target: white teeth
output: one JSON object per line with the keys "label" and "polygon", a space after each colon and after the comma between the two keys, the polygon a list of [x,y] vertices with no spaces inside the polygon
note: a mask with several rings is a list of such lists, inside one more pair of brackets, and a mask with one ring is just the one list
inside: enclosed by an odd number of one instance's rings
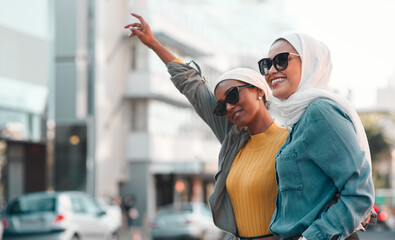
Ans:
{"label": "white teeth", "polygon": [[284,81],[287,79],[285,78],[279,78],[274,80],[273,79],[272,84],[273,84]]}

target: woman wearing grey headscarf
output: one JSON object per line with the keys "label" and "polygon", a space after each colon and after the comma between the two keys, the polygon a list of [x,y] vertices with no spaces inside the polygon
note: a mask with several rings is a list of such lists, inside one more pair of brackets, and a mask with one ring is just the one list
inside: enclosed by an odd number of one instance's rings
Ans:
{"label": "woman wearing grey headscarf", "polygon": [[354,108],[343,98],[328,89],[328,85],[332,68],[330,53],[325,44],[305,34],[292,33],[277,39],[272,45],[269,51],[269,57],[259,61],[259,67],[272,91],[272,96],[269,100],[271,109],[276,116],[280,116],[284,125],[290,129],[289,137],[276,156],[276,167],[278,179],[278,192],[275,212],[270,225],[270,229],[276,237],[287,239],[327,240],[334,239],[359,239],[355,231],[371,210],[374,202],[374,189],[371,174],[371,164],[369,148],[363,126]]}
{"label": "woman wearing grey headscarf", "polygon": [[288,130],[275,122],[269,113],[265,105],[267,98],[270,94],[270,90],[261,74],[253,70],[245,68],[237,68],[229,71],[220,76],[215,83],[215,88],[211,90],[201,74],[199,67],[196,69],[176,58],[155,39],[148,25],[141,16],[131,14],[139,19],[140,23],[130,24],[124,27],[132,30],[130,37],[136,36],[159,56],[166,65],[176,88],[185,95],[200,117],[207,123],[221,143],[221,149],[219,155],[218,170],[215,176],[216,183],[214,190],[209,199],[209,203],[214,222],[219,228],[228,233],[227,239],[261,239],[270,240],[277,239],[269,232],[269,224],[275,208],[276,190],[276,185],[274,163],[276,153],[284,142],[288,134]]}

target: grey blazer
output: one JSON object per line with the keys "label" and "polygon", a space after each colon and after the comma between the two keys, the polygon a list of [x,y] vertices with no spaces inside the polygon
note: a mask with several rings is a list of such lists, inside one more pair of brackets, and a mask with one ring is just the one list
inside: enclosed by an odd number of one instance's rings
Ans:
{"label": "grey blazer", "polygon": [[196,69],[190,66],[192,62],[188,64],[184,64],[171,62],[166,65],[171,76],[172,82],[181,93],[185,95],[194,108],[197,113],[208,125],[212,130],[221,144],[221,148],[219,153],[218,170],[215,175],[216,184],[213,192],[209,198],[209,204],[213,217],[215,225],[227,233],[227,239],[234,239],[237,231],[236,223],[230,198],[226,189],[226,179],[230,170],[233,161],[239,151],[245,144],[249,140],[250,136],[247,130],[243,129],[238,129],[224,117],[215,116],[212,112],[216,104],[216,100],[213,92],[209,87],[206,80],[201,74],[199,66],[195,63]]}

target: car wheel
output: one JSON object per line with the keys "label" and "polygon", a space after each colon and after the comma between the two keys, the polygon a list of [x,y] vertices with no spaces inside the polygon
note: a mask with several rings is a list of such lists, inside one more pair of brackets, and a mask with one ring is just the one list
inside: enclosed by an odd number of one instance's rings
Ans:
{"label": "car wheel", "polygon": [[112,232],[112,238],[110,239],[115,240],[120,240],[120,237],[118,232],[114,232],[113,234]]}
{"label": "car wheel", "polygon": [[79,236],[75,234],[76,235],[72,235],[74,236],[70,239],[73,240],[80,240]]}

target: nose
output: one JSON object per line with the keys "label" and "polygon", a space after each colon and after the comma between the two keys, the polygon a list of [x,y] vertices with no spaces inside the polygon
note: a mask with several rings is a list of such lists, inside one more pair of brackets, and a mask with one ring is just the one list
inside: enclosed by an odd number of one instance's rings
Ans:
{"label": "nose", "polygon": [[277,72],[277,70],[274,66],[274,64],[271,64],[273,65],[269,68],[268,75],[270,75]]}
{"label": "nose", "polygon": [[234,105],[229,103],[226,103],[226,108],[228,114],[234,107]]}

